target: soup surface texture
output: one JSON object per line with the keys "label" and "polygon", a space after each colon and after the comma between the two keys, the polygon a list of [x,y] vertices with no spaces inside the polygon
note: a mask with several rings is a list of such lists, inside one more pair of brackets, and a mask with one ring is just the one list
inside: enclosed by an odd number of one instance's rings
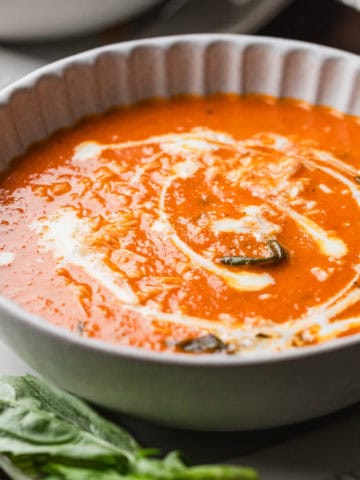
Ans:
{"label": "soup surface texture", "polygon": [[30,311],[83,336],[159,351],[220,352],[253,355],[309,345],[360,332],[360,120],[323,107],[314,107],[295,101],[256,96],[217,95],[206,98],[186,97],[148,102],[85,120],[73,128],[56,133],[47,141],[32,148],[3,172],[0,182],[1,221],[0,228],[0,292]]}

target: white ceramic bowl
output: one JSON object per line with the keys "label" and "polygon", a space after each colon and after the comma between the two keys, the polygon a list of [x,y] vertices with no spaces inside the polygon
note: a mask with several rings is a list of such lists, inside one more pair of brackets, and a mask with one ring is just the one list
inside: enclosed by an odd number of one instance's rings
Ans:
{"label": "white ceramic bowl", "polygon": [[99,30],[107,26],[126,19],[142,12],[162,0],[67,0],[63,1],[55,0],[0,0],[0,38],[10,40],[37,40],[47,38],[57,38],[72,35],[78,35],[95,30]]}
{"label": "white ceramic bowl", "polygon": [[[360,400],[360,380],[358,370],[360,362],[360,335],[317,346],[249,359],[233,356],[191,356],[143,351],[79,337],[27,312],[6,298],[0,298],[0,336],[36,370],[57,384],[98,404],[167,425],[196,429],[228,430],[264,428],[296,422],[325,414]],[[114,45],[81,54],[40,69],[9,87],[0,94],[0,163],[3,167],[35,141],[48,137],[51,132],[61,127],[73,125],[79,118],[92,113],[104,111],[115,105],[128,104],[149,97],[168,97],[182,93],[206,94],[214,92],[261,93],[302,99],[315,104],[326,104],[345,112],[360,115],[360,61],[358,57],[344,52],[299,42],[259,37],[228,35],[195,35],[144,40]]]}

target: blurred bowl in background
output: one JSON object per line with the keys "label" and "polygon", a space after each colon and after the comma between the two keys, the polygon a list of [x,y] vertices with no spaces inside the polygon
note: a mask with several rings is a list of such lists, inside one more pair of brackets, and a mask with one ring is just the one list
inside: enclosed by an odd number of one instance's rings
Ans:
{"label": "blurred bowl in background", "polygon": [[162,1],[160,0],[68,0],[59,2],[58,0],[0,0],[0,39],[11,40],[39,40],[47,38],[52,39],[69,36],[74,36],[101,29],[116,22],[126,20],[130,17],[143,12],[152,6]]}

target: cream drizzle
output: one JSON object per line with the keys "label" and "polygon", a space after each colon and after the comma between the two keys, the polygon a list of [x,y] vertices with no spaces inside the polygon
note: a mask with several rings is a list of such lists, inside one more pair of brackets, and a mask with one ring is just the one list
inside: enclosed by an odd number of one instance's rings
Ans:
{"label": "cream drizzle", "polygon": [[[82,233],[89,230],[89,225],[74,212],[67,209],[59,212],[53,217],[40,219],[31,226],[39,235],[39,243],[44,249],[52,251],[59,264],[74,264],[80,266],[90,275],[102,284],[122,303],[124,308],[138,313],[144,318],[197,327],[217,334],[225,341],[230,340],[240,343],[244,354],[252,354],[258,351],[273,351],[290,347],[294,335],[316,326],[319,330],[319,336],[333,336],[360,322],[356,317],[337,321],[332,319],[360,300],[360,289],[353,285],[359,278],[359,273],[340,291],[321,305],[309,308],[306,314],[297,319],[280,324],[264,319],[260,328],[250,321],[239,327],[224,324],[219,321],[184,315],[180,312],[166,313],[139,304],[139,299],[123,276],[106,267],[100,254],[86,251],[86,246],[82,245],[83,237]],[[221,277],[230,287],[244,291],[261,290],[274,284],[274,278],[268,273],[231,272],[192,250],[177,234],[166,213],[166,196],[171,185],[178,178],[189,178],[206,165],[203,160],[203,153],[211,154],[221,148],[244,154],[249,149],[261,146],[264,137],[269,141],[265,144],[270,148],[297,157],[295,145],[288,139],[274,134],[269,134],[238,142],[229,135],[204,129],[195,129],[191,132],[150,137],[144,140],[103,145],[95,142],[84,142],[76,147],[73,158],[74,163],[97,159],[107,149],[121,150],[129,148],[158,144],[162,153],[154,155],[154,160],[158,160],[162,154],[175,155],[178,160],[164,177],[158,205],[154,210],[153,230],[167,235],[178,249],[182,251],[192,263]],[[266,202],[294,220],[302,231],[314,240],[323,255],[338,259],[347,254],[347,247],[343,241],[294,209],[280,197]],[[312,159],[298,157],[306,167],[318,169],[338,180],[350,191],[356,202],[360,207],[360,190],[342,174],[357,175],[358,171],[326,152],[310,148]],[[243,219],[231,219],[225,222],[221,219],[214,223],[215,230],[247,233]],[[279,232],[277,224],[267,225],[259,225],[259,233],[253,232],[258,241]],[[136,180],[147,171],[145,166],[136,171]],[[263,332],[272,338],[258,340],[256,336]],[[251,191],[251,183],[245,187]],[[64,242],[64,230],[68,240]]]}

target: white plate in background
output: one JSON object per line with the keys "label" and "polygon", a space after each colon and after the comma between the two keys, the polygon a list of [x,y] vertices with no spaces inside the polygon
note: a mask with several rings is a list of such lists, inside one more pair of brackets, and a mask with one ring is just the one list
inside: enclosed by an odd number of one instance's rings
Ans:
{"label": "white plate in background", "polygon": [[8,40],[32,40],[56,38],[72,35],[78,35],[88,32],[102,29],[107,26],[127,19],[146,10],[162,0],[61,0],[11,0],[0,0],[0,38]]}
{"label": "white plate in background", "polygon": [[42,62],[35,58],[25,55],[20,54],[14,51],[2,48],[0,48],[0,89],[3,88],[12,82],[41,66]]}
{"label": "white plate in background", "polygon": [[41,58],[43,62],[49,62],[86,50],[100,46],[106,43],[114,43],[129,40],[148,37],[189,33],[204,33],[213,32],[236,33],[252,33],[261,28],[289,4],[292,0],[167,0],[158,8],[131,21],[124,23],[106,31],[77,38],[63,39],[59,41],[48,41],[40,43],[23,42],[12,45],[20,52],[36,57]]}

